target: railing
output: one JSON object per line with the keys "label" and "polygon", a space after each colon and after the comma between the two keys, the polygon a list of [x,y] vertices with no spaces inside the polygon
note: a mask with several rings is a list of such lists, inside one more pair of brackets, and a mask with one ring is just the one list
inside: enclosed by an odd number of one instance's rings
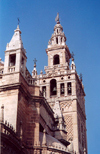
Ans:
{"label": "railing", "polygon": [[44,74],[37,75],[37,79],[41,78],[45,78],[51,76],[56,76],[60,74],[61,75],[67,74],[71,74],[71,70],[67,70],[61,71],[63,70],[59,71],[58,70],[54,72],[51,72]]}
{"label": "railing", "polygon": [[3,122],[0,122],[0,132],[6,135],[14,140],[18,143],[19,143],[20,139],[15,132],[13,128],[13,126],[9,125],[9,122],[8,125],[5,121],[5,125]]}
{"label": "railing", "polygon": [[21,67],[21,73],[24,77],[24,78],[29,85],[35,85],[35,81],[37,81],[33,78],[32,77],[30,73],[26,67],[25,76],[24,75],[23,69]]}
{"label": "railing", "polygon": [[15,72],[15,66],[10,66],[8,69],[9,72]]}
{"label": "railing", "polygon": [[59,64],[51,66],[44,66],[45,71],[47,69],[53,69],[54,67],[54,69],[62,67],[60,68],[65,67],[67,67],[69,65],[66,63],[64,64]]}

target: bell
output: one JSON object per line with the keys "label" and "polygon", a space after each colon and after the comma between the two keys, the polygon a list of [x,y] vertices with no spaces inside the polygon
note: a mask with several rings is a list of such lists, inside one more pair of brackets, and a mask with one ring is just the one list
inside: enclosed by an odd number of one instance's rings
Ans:
{"label": "bell", "polygon": [[53,92],[56,91],[56,87],[54,87],[53,90]]}
{"label": "bell", "polygon": [[61,92],[64,92],[64,87],[62,85]]}

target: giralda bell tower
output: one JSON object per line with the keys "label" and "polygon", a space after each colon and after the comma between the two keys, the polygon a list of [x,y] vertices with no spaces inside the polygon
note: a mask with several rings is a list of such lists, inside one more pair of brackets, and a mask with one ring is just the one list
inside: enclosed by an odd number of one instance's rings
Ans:
{"label": "giralda bell tower", "polygon": [[[48,66],[45,66],[45,70],[46,74],[43,74],[42,70],[38,76],[37,77],[37,82],[40,87],[40,90],[45,98],[52,108],[53,108],[56,102],[59,102],[60,108],[64,118],[66,124],[67,134],[67,139],[70,143],[69,147],[69,151],[72,153],[81,154],[87,154],[87,147],[86,126],[86,122],[85,105],[85,101],[84,97],[85,97],[84,87],[82,83],[82,77],[78,75],[76,71],[76,67],[74,61],[74,55],[70,53],[68,46],[66,44],[66,37],[63,31],[63,28],[60,23],[59,18],[59,14],[57,14],[56,20],[56,24],[54,28],[54,32],[51,37],[51,38],[48,43],[48,47],[46,51],[48,58]],[[70,62],[71,60],[71,64],[70,66]]]}

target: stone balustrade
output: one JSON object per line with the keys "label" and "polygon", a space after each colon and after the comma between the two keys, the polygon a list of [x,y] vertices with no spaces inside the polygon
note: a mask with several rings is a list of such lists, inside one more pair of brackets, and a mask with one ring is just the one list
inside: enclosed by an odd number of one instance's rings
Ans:
{"label": "stone balustrade", "polygon": [[10,66],[8,69],[9,72],[12,73],[10,72],[15,72],[15,66]]}
{"label": "stone balustrade", "polygon": [[14,129],[13,130],[13,126],[6,122],[5,121],[5,125],[3,122],[0,122],[0,132],[6,134],[6,135],[10,135],[16,138],[17,140],[17,136]]}

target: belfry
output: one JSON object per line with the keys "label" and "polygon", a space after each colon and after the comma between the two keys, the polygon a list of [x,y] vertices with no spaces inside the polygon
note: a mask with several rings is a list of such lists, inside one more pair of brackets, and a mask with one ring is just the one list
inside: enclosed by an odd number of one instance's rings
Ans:
{"label": "belfry", "polygon": [[[80,153],[81,154],[84,150],[85,148],[87,152],[86,124],[85,105],[85,98],[84,100],[85,95],[84,88],[81,78],[79,76],[76,71],[76,67],[74,61],[74,55],[73,53],[71,54],[67,45],[66,44],[66,37],[63,31],[63,28],[60,23],[59,18],[59,14],[57,14],[56,20],[56,24],[54,27],[54,31],[48,44],[48,49],[47,47],[46,51],[48,58],[48,66],[45,66],[45,70],[46,74],[40,74],[37,78],[37,82],[40,87],[40,89],[51,107],[53,110],[56,103],[57,102],[59,103],[60,109],[65,121],[67,133],[67,139],[72,145],[73,146],[69,145],[71,151],[75,151]],[[70,59],[71,61],[71,66],[70,63]]]}

